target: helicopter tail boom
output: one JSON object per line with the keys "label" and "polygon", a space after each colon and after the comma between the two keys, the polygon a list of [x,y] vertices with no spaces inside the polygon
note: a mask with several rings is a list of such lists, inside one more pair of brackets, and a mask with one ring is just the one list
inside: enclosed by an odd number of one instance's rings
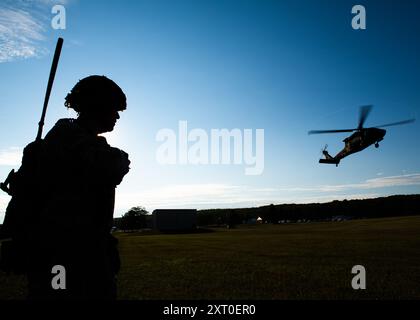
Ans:
{"label": "helicopter tail boom", "polygon": [[333,158],[329,159],[321,159],[320,158],[319,163],[328,164],[334,164],[338,165],[340,161],[340,160]]}
{"label": "helicopter tail boom", "polygon": [[326,146],[322,152],[325,157],[325,159],[321,159],[320,158],[319,163],[328,164],[336,164],[337,167],[341,159],[338,159],[334,157],[331,156],[326,149]]}

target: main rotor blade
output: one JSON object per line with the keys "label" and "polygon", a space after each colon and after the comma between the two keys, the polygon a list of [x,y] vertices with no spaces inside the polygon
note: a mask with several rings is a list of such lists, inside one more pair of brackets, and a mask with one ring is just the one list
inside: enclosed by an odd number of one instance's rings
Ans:
{"label": "main rotor blade", "polygon": [[406,120],[392,123],[384,124],[385,125],[374,126],[377,127],[386,127],[398,125],[401,125],[410,123],[415,122],[415,119],[410,119]]}
{"label": "main rotor blade", "polygon": [[307,133],[310,134],[316,134],[333,133],[348,132],[352,132],[358,130],[356,129],[344,129],[340,130],[312,130]]}
{"label": "main rotor blade", "polygon": [[371,105],[365,105],[367,106],[362,106],[360,109],[359,120],[358,129],[362,129],[365,122],[373,106]]}

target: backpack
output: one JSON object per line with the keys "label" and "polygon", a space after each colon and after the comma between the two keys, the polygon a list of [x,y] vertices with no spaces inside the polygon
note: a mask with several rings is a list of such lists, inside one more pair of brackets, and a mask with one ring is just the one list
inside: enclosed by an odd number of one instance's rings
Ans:
{"label": "backpack", "polygon": [[38,215],[42,204],[42,178],[43,174],[42,165],[44,149],[44,140],[36,140],[25,147],[23,154],[21,167],[15,172],[13,169],[9,174],[5,182],[1,184],[1,189],[11,195],[11,199],[7,207],[3,224],[0,230],[0,239],[1,243],[0,252],[0,269],[8,273],[13,272],[17,274],[22,274],[27,271],[31,240],[36,232],[36,227]]}

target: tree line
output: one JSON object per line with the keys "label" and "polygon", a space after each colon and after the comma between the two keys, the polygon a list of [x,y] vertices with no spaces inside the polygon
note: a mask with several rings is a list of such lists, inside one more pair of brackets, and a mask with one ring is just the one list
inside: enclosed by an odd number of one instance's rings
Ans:
{"label": "tree line", "polygon": [[[292,204],[288,204],[270,205],[252,208],[224,209],[210,209],[197,211],[197,222],[198,226],[225,226],[232,228],[239,224],[248,223],[255,223],[257,218],[261,218],[263,223],[278,223],[304,221],[327,221],[340,216],[349,219],[392,217],[415,215],[420,215],[420,195],[396,195],[392,196],[372,199],[334,201],[326,203]],[[149,228],[152,226],[151,220],[153,216],[143,207],[139,206],[132,208],[121,217],[114,219],[114,226],[120,230],[127,231]]]}
{"label": "tree line", "polygon": [[325,221],[337,216],[343,216],[352,219],[370,218],[393,217],[413,215],[420,215],[420,195],[396,195],[394,196],[384,197],[372,199],[334,201],[326,203],[294,204],[284,204],[263,206],[254,208],[226,209],[210,209],[198,211],[198,225],[232,225],[254,221],[259,217],[265,222],[270,223],[295,222],[300,220],[309,221]]}

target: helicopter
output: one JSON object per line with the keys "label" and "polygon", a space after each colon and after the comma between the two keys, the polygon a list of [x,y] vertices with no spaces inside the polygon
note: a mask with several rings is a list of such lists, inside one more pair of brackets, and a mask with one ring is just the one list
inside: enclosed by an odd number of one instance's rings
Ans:
{"label": "helicopter", "polygon": [[353,134],[343,140],[345,144],[343,149],[333,157],[327,152],[327,145],[321,151],[325,158],[319,160],[319,163],[328,164],[334,164],[338,167],[340,160],[352,154],[363,150],[373,144],[377,149],[379,146],[379,142],[383,140],[387,130],[380,128],[411,123],[415,121],[415,119],[410,119],[392,123],[390,123],[373,127],[365,128],[363,126],[368,116],[372,109],[373,105],[367,105],[360,107],[358,127],[353,129],[327,130],[312,130],[307,133],[310,134],[338,133],[345,132],[354,132]]}

